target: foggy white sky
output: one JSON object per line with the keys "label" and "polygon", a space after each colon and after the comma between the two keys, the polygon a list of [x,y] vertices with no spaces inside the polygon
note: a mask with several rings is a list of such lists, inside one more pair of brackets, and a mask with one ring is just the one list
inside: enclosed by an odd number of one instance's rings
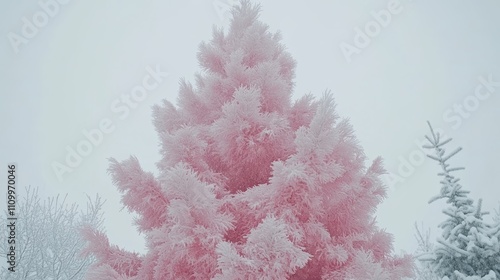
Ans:
{"label": "foggy white sky", "polygon": [[[279,0],[262,3],[261,20],[270,26],[271,31],[281,30],[284,43],[297,62],[294,100],[309,92],[319,97],[329,88],[334,94],[340,116],[349,118],[370,161],[379,155],[384,158],[386,169],[402,178],[397,184],[388,184],[388,197],[378,208],[377,219],[381,227],[394,234],[396,252],[412,252],[416,247],[413,224],[417,221],[431,227],[434,234],[439,232],[436,226],[445,216],[439,212],[444,203],[428,205],[427,200],[439,191],[436,164],[428,160],[421,162],[416,141],[421,141],[427,132],[426,119],[455,139],[448,149],[461,145],[464,149],[451,163],[467,167],[461,174],[463,186],[470,190],[473,198],[484,198],[484,209],[498,208],[500,197],[498,160],[500,137],[498,122],[500,118],[500,25],[498,1],[383,1],[291,1]],[[198,1],[81,1],[73,0],[55,10],[47,23],[21,42],[17,36],[23,36],[23,17],[33,23],[33,14],[43,24],[42,6],[36,1],[2,1],[0,12],[0,128],[0,166],[4,171],[8,162],[18,162],[19,187],[38,186],[42,195],[69,194],[69,200],[84,203],[86,194],[100,193],[107,201],[105,208],[105,226],[111,242],[127,249],[144,252],[144,241],[132,225],[132,215],[121,209],[120,196],[106,171],[109,157],[122,160],[134,155],[138,157],[144,169],[158,174],[155,164],[159,159],[158,138],[152,124],[151,106],[166,98],[175,103],[180,77],[191,81],[199,69],[196,57],[199,43],[210,39],[213,24],[227,27],[227,19],[219,14],[232,0]],[[96,129],[103,119],[109,119],[114,128],[71,173],[65,173],[59,181],[50,164],[56,161],[64,164],[67,145],[74,149],[84,138],[82,130]],[[127,114],[115,112],[122,96],[127,95],[148,76],[147,66],[170,74]],[[364,30],[367,26],[373,35],[365,45],[355,43],[356,29]],[[374,23],[374,15],[388,9],[393,12],[383,27]],[[412,155],[417,164],[404,175],[398,170]],[[360,46],[355,53],[346,58],[341,49],[342,45]],[[479,77],[492,80],[488,88],[481,84]],[[460,115],[457,105],[464,108]],[[18,44],[10,42],[16,37]]]}

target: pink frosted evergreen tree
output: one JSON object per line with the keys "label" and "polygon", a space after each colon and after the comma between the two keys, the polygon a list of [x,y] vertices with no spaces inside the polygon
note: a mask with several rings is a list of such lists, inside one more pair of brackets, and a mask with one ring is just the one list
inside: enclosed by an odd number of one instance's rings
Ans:
{"label": "pink frosted evergreen tree", "polygon": [[123,194],[122,201],[130,210],[139,214],[136,225],[146,235],[148,252],[144,255],[130,253],[111,245],[104,234],[89,227],[83,233],[90,242],[86,252],[93,254],[100,260],[87,276],[91,279],[334,279],[393,280],[412,275],[412,260],[411,256],[393,257],[391,235],[376,227],[373,213],[386,193],[379,177],[384,172],[379,158],[369,166],[365,167],[365,157],[354,136],[350,124],[336,115],[332,94],[326,93],[318,102],[309,94],[291,103],[295,62],[280,43],[280,35],[269,32],[267,26],[257,20],[259,8],[244,0],[232,12],[233,17],[228,34],[216,29],[210,42],[201,44],[198,57],[203,73],[196,75],[196,87],[185,81],[181,81],[177,107],[167,101],[154,108],[154,123],[160,136],[162,160],[156,164],[161,172],[158,176],[143,171],[135,157],[121,162],[112,159],[110,170],[114,182]]}

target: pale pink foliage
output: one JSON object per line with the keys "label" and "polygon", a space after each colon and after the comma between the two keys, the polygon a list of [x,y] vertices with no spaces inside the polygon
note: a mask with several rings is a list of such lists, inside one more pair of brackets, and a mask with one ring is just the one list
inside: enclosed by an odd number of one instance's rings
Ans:
{"label": "pale pink foliage", "polygon": [[238,279],[282,279],[284,276],[293,274],[299,268],[304,266],[310,258],[312,256],[303,250],[304,248],[298,246],[289,240],[287,226],[283,221],[279,220],[272,216],[265,218],[265,219],[245,237],[246,241],[244,245],[239,245],[223,241],[217,247],[218,263],[221,273],[216,275],[214,279],[225,279],[229,280]]}
{"label": "pale pink foliage", "polygon": [[[141,258],[135,253],[131,253],[123,250],[115,246],[110,245],[107,237],[103,234],[92,228],[89,225],[84,227],[81,231],[84,238],[90,241],[90,245],[81,252],[85,255],[90,253],[94,254],[103,265],[94,265],[88,272],[87,278],[98,279],[102,279],[112,275],[121,275],[122,278],[127,279],[130,277],[136,276],[141,264]],[[88,275],[100,275],[101,277],[97,278],[93,278]]]}
{"label": "pale pink foliage", "polygon": [[[114,182],[124,194],[122,201],[130,210],[139,214],[138,227],[147,237],[148,253],[139,258],[116,258],[123,252],[111,247],[100,233],[89,232],[90,249],[102,261],[95,267],[102,277],[120,276],[129,279],[397,279],[411,275],[412,261],[408,255],[401,258],[392,255],[392,237],[376,227],[373,216],[376,206],[384,198],[385,190],[379,177],[384,171],[378,158],[366,169],[365,157],[354,136],[350,124],[336,115],[332,94],[326,93],[318,102],[309,94],[291,104],[295,63],[280,42],[280,35],[268,32],[268,27],[257,20],[259,9],[245,0],[233,10],[233,19],[228,33],[215,29],[211,42],[201,44],[198,58],[204,73],[196,75],[196,86],[181,80],[177,108],[167,101],[154,108],[154,123],[160,137],[162,158],[157,165],[161,173],[156,178],[150,173],[144,173],[134,157],[121,163],[112,160],[110,170]],[[121,259],[132,267],[127,270],[115,263]]]}

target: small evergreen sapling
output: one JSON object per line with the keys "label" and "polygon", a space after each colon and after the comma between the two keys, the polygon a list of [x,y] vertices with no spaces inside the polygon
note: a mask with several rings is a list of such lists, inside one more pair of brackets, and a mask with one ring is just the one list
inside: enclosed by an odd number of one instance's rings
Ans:
{"label": "small evergreen sapling", "polygon": [[452,156],[456,155],[462,148],[458,148],[447,155],[443,146],[451,141],[451,139],[444,140],[434,131],[429,123],[431,135],[425,137],[430,143],[423,148],[433,149],[436,155],[428,155],[428,157],[438,162],[442,170],[438,175],[442,177],[440,194],[430,200],[429,204],[439,199],[445,199],[449,207],[442,211],[449,217],[439,226],[443,229],[442,237],[438,239],[438,244],[433,252],[433,269],[442,279],[461,280],[473,280],[477,279],[490,280],[500,279],[500,223],[489,224],[484,221],[483,216],[489,213],[481,211],[481,200],[476,204],[468,195],[469,191],[464,190],[459,183],[459,178],[454,177],[453,172],[465,169],[461,167],[452,168],[448,162]]}
{"label": "small evergreen sapling", "polygon": [[493,219],[495,223],[500,223],[500,204],[498,209],[495,209],[495,217],[494,215]]}
{"label": "small evergreen sapling", "polygon": [[416,257],[419,262],[415,265],[415,272],[416,276],[415,280],[440,280],[436,274],[433,270],[432,263],[428,261],[432,259],[433,255],[434,245],[431,239],[430,229],[423,233],[423,224],[420,229],[415,222],[415,227],[416,233],[415,237],[418,243],[418,247]]}
{"label": "small evergreen sapling", "polygon": [[110,245],[105,235],[89,228],[84,232],[90,243],[87,251],[96,255],[100,262],[94,266],[90,279],[336,279],[393,280],[411,275],[412,256],[397,257],[392,255],[392,236],[376,227],[373,212],[386,194],[379,176],[385,172],[379,158],[369,166],[348,122],[336,116],[332,94],[327,93],[317,102],[309,94],[291,103],[295,63],[280,42],[280,34],[269,32],[267,26],[258,21],[259,8],[244,0],[232,12],[233,16],[228,34],[215,28],[211,42],[201,44],[198,59],[204,73],[196,75],[196,87],[181,81],[177,107],[168,102],[154,108],[154,123],[160,137],[162,158],[157,165],[160,171],[158,176],[143,171],[135,157],[122,162],[112,160],[110,170],[114,182],[123,194],[122,201],[130,210],[138,213],[137,227],[147,238],[147,254],[140,256]]}

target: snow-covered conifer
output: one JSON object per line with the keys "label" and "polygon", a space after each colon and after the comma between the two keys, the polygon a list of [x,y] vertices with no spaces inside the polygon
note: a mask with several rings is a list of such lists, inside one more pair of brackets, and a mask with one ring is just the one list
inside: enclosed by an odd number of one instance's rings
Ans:
{"label": "snow-covered conifer", "polygon": [[430,124],[431,135],[426,137],[429,143],[423,147],[434,150],[434,155],[427,155],[440,164],[441,172],[437,174],[442,178],[440,194],[430,200],[430,203],[439,199],[446,199],[448,207],[443,212],[448,218],[439,225],[443,230],[442,237],[438,239],[438,244],[433,252],[433,269],[439,276],[453,280],[500,279],[500,223],[489,224],[485,222],[483,216],[488,213],[481,210],[481,199],[476,204],[468,195],[469,191],[463,189],[459,178],[455,177],[454,172],[465,168],[459,167],[451,167],[448,161],[462,149],[458,148],[447,154],[443,146],[451,141],[451,139],[442,139],[439,133],[435,133]]}
{"label": "snow-covered conifer", "polygon": [[142,170],[137,159],[133,157],[122,162],[112,160],[110,170],[114,182],[123,194],[122,202],[139,216],[136,224],[147,240],[147,254],[139,256],[109,245],[107,238],[99,232],[88,228],[86,235],[90,241],[89,250],[100,260],[89,279],[104,279],[120,277],[124,279],[335,279],[394,280],[411,275],[412,260],[410,256],[393,256],[391,235],[377,228],[373,214],[386,193],[380,177],[384,172],[380,158],[366,167],[366,158],[347,120],[337,117],[332,94],[326,92],[319,101],[308,95],[295,102],[291,102],[295,63],[280,41],[280,33],[271,33],[266,25],[258,21],[259,8],[243,0],[232,12],[233,17],[228,33],[215,28],[211,42],[201,44],[198,59],[203,71],[196,76],[196,87],[185,81],[181,81],[177,107],[167,101],[154,108],[154,123],[160,137],[162,158],[157,164],[160,174],[155,176]]}

